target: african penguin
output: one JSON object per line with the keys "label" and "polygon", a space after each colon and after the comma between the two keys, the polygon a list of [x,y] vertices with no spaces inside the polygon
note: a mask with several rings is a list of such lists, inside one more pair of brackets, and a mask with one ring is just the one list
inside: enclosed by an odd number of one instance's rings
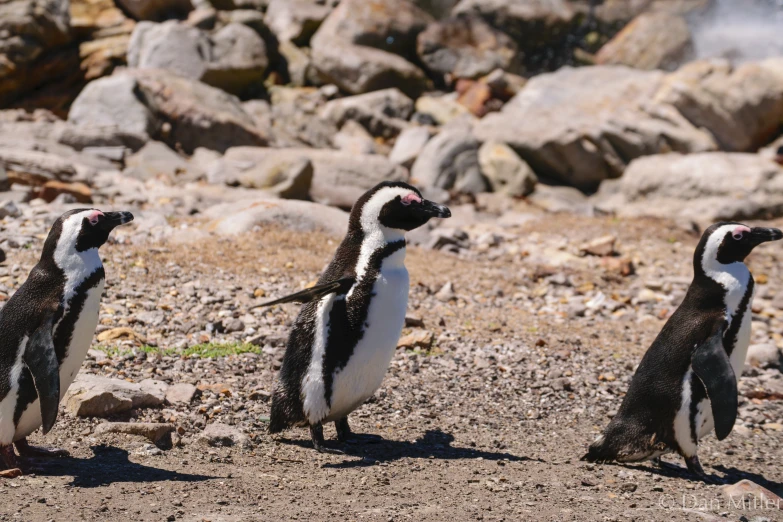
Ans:
{"label": "african penguin", "polygon": [[98,322],[100,300],[104,285],[104,270],[98,251],[114,228],[134,219],[129,212],[102,212],[91,208],[68,211],[55,221],[45,241],[41,257],[25,282],[0,311],[0,432],[0,456],[8,468],[17,468],[12,442],[21,454],[56,455],[66,454],[61,450],[48,450],[29,446],[25,438],[42,425],[44,435],[52,428],[57,416],[58,404],[77,374],[86,355]]}
{"label": "african penguin", "polygon": [[744,261],[753,248],[764,242],[780,240],[783,236],[780,230],[771,228],[751,228],[738,223],[717,223],[705,231],[696,249],[694,257],[694,278],[682,303],[667,322],[642,359],[618,412],[601,435],[590,447],[583,460],[633,462],[654,459],[673,450],[683,456],[689,471],[705,481],[715,481],[702,470],[697,454],[698,441],[714,429],[717,439],[722,440],[732,431],[737,415],[738,385],[750,341],[754,280]]}
{"label": "african penguin", "polygon": [[416,188],[401,182],[383,182],[360,197],[351,211],[347,233],[331,262],[314,287],[262,305],[266,306],[289,302],[305,303],[292,326],[276,388],[273,394],[269,429],[272,434],[293,426],[309,426],[314,448],[320,452],[335,452],[324,447],[323,423],[335,421],[339,441],[345,442],[351,434],[347,416],[373,395],[380,385],[395,351],[404,322],[409,288],[409,277],[405,265],[405,232],[418,228],[434,217],[446,218],[451,216],[449,208],[424,199]]}

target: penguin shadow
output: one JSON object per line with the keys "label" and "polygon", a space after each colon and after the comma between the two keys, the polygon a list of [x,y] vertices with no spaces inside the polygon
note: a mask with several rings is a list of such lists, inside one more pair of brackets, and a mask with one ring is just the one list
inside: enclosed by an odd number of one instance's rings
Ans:
{"label": "penguin shadow", "polygon": [[[771,481],[759,474],[743,471],[733,467],[727,467],[722,465],[710,466],[715,470],[724,475],[710,474],[710,476],[718,481],[719,485],[733,484],[743,479],[747,479],[766,488],[779,495],[783,495],[783,483]],[[703,482],[703,480],[695,475],[689,472],[686,467],[667,462],[664,467],[659,467],[652,464],[636,464],[606,463],[603,465],[611,465],[639,471],[652,473],[663,477],[683,479],[693,482]]]}
{"label": "penguin shadow", "polygon": [[[528,461],[532,459],[503,452],[493,452],[468,448],[453,447],[454,436],[439,430],[427,430],[423,436],[413,442],[388,440],[376,435],[359,435],[358,442],[349,442],[339,447],[348,457],[360,457],[362,460],[346,460],[342,462],[324,464],[324,468],[354,468],[374,465],[378,462],[390,462],[406,458],[430,458],[446,460],[472,459],[481,458],[492,461],[506,460],[511,461]],[[286,441],[305,448],[313,448],[309,441]]]}
{"label": "penguin shadow", "polygon": [[71,486],[86,488],[91,488],[105,486],[115,483],[140,483],[169,481],[188,482],[197,482],[220,478],[203,475],[181,473],[147,466],[130,461],[128,450],[103,445],[91,446],[94,454],[92,458],[84,459],[70,457],[48,458],[44,459],[36,458],[26,459],[24,468],[26,472],[48,477],[73,476]]}

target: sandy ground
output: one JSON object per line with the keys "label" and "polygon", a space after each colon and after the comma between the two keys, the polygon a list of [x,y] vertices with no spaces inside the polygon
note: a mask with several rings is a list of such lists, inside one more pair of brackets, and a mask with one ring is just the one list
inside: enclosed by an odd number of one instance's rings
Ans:
{"label": "sandy ground", "polygon": [[[27,475],[0,483],[0,520],[172,520],[221,522],[247,520],[488,521],[543,520],[782,520],[783,512],[769,507],[732,505],[718,487],[691,480],[686,473],[657,469],[650,465],[591,465],[578,460],[618,406],[633,369],[673,308],[671,303],[636,304],[628,297],[625,316],[564,313],[562,293],[587,299],[598,291],[622,301],[653,279],[689,277],[695,237],[669,223],[560,216],[509,229],[519,247],[490,255],[454,254],[410,248],[408,262],[411,279],[411,315],[421,318],[436,340],[431,351],[399,349],[384,384],[375,397],[351,416],[353,431],[372,435],[366,441],[345,446],[346,456],[316,454],[305,430],[296,429],[274,438],[265,433],[268,394],[250,390],[271,390],[286,328],[297,312],[294,306],[254,313],[267,337],[259,354],[183,363],[175,357],[117,360],[101,366],[88,359],[84,371],[138,380],[151,373],[168,382],[227,383],[232,396],[204,395],[191,406],[134,411],[117,420],[164,420],[181,426],[183,445],[159,452],[137,436],[91,434],[99,420],[76,418],[62,411],[55,429],[46,438],[35,433],[31,442],[66,447],[71,458],[26,460]],[[113,307],[112,322],[133,324],[133,308],[116,306],[122,299],[157,300],[192,279],[230,290],[227,301],[189,310],[212,317],[220,308],[241,311],[256,301],[254,288],[265,287],[267,296],[286,293],[315,278],[336,244],[322,235],[264,231],[232,240],[211,240],[201,245],[175,244],[136,246],[108,245],[104,251],[109,285],[104,305]],[[783,495],[781,401],[745,398],[736,430],[727,440],[704,439],[699,451],[706,470],[733,483],[745,477]],[[607,232],[617,234],[620,253],[636,260],[636,275],[622,278],[591,258],[557,267],[538,256],[537,244],[560,245],[567,234],[569,247]],[[215,419],[235,425],[252,437],[253,450],[208,447],[197,442],[198,432]],[[778,270],[780,244],[754,254],[751,267],[769,279],[760,296],[770,302],[781,288]],[[174,337],[204,335],[183,329],[181,333],[145,332],[162,346],[174,346]],[[742,381],[741,394],[779,377],[765,371]],[[32,250],[9,253],[9,263],[29,267],[36,254]],[[456,295],[443,301],[435,295],[449,281]],[[166,321],[184,323],[174,309]],[[169,280],[176,271],[186,272],[179,282]],[[675,455],[667,460],[682,465]],[[769,332],[776,334],[775,318]]]}

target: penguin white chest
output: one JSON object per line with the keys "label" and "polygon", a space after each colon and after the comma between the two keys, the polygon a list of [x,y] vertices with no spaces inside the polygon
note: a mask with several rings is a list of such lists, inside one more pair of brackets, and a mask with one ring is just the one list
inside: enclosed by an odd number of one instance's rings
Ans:
{"label": "penguin white chest", "polygon": [[325,422],[339,419],[352,411],[373,395],[381,384],[395,351],[404,323],[407,306],[409,286],[409,276],[404,264],[404,249],[386,258],[381,267],[380,273],[373,287],[373,293],[364,327],[364,334],[356,346],[346,366],[334,371],[329,414]]}
{"label": "penguin white chest", "polygon": [[[66,356],[61,363],[59,371],[60,377],[60,399],[62,399],[80,369],[89,348],[98,323],[101,297],[104,287],[104,282],[102,279],[96,286],[88,290],[83,307],[75,323],[70,342],[67,348]],[[39,400],[33,402],[29,405],[22,415],[16,428],[14,440],[18,440],[28,435],[40,427],[42,423]]]}

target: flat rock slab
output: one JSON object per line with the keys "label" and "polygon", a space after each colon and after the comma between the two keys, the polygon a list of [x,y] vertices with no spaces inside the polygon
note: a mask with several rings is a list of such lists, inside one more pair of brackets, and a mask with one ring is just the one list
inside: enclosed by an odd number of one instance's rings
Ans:
{"label": "flat rock slab", "polygon": [[94,435],[100,435],[108,433],[114,433],[136,435],[145,437],[155,444],[162,441],[175,430],[174,425],[165,423],[144,423],[122,422],[106,422],[97,426],[94,431]]}
{"label": "flat rock slab", "polygon": [[141,383],[133,383],[122,380],[92,375],[79,375],[69,389],[64,398],[66,410],[75,416],[90,417],[103,417],[135,408],[152,407],[160,406],[164,402],[165,391],[161,392],[163,383],[159,381],[146,380]]}
{"label": "flat rock slab", "polygon": [[187,383],[178,383],[168,387],[165,398],[171,404],[190,404],[198,391],[195,385]]}
{"label": "flat rock slab", "polygon": [[213,447],[225,447],[238,446],[244,449],[248,449],[251,445],[249,437],[234,427],[221,423],[214,423],[206,426],[204,430],[198,437],[198,442],[205,445]]}

